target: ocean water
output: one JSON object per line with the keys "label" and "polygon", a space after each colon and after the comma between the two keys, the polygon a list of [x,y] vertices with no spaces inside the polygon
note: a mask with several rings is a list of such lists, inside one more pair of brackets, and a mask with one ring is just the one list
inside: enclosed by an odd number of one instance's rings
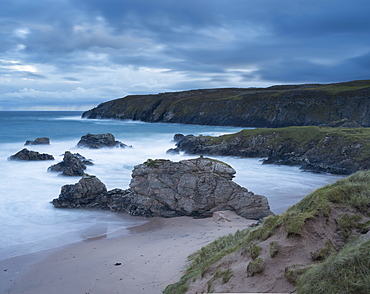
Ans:
{"label": "ocean water", "polygon": [[[120,234],[128,234],[127,228],[145,223],[147,219],[114,212],[65,209],[55,209],[50,201],[58,196],[63,185],[77,183],[80,177],[63,177],[56,173],[46,172],[49,166],[61,161],[65,151],[77,152],[94,161],[94,166],[88,166],[86,172],[95,175],[106,184],[108,189],[119,188],[128,189],[133,167],[149,159],[165,158],[175,161],[197,157],[182,154],[169,156],[165,151],[176,146],[172,136],[177,133],[200,135],[218,135],[237,132],[242,128],[155,123],[147,123],[136,121],[96,120],[81,119],[81,112],[2,112],[0,116],[0,259],[51,249],[81,241],[101,237],[111,237]],[[296,167],[269,165],[262,165],[260,159],[245,159],[233,157],[213,157],[232,165],[236,171],[235,181],[252,192],[268,197],[272,211],[279,214],[317,188],[333,182],[343,177],[331,175],[303,172]],[[76,145],[80,138],[87,133],[108,133],[113,133],[117,140],[133,147],[126,149],[106,149],[94,150],[77,148]],[[34,145],[25,147],[31,150],[54,155],[56,160],[35,162],[9,161],[8,157],[23,149],[26,140],[33,140],[39,137],[50,137],[51,145]]]}

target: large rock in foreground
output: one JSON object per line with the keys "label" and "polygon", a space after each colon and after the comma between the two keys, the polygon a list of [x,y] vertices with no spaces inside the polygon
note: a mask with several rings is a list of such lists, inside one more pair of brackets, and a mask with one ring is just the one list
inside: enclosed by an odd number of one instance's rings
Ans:
{"label": "large rock in foreground", "polygon": [[50,160],[54,160],[54,159],[53,155],[46,154],[44,153],[42,154],[36,151],[32,151],[27,149],[28,148],[25,148],[13,155],[8,158],[10,160],[18,160],[31,161]]}
{"label": "large rock in foreground", "polygon": [[114,135],[110,133],[102,134],[91,134],[89,133],[84,136],[82,136],[80,141],[78,142],[77,146],[80,147],[84,147],[92,149],[109,148],[117,147],[120,148],[124,148],[129,147],[123,143],[119,141],[116,141]]}
{"label": "large rock in foreground", "polygon": [[[199,158],[174,162],[167,160],[150,160],[135,167],[132,174],[130,189],[125,190],[115,189],[108,192],[101,188],[101,184],[97,181],[97,189],[84,189],[85,193],[77,193],[78,197],[70,197],[71,191],[80,190],[69,185],[63,187],[62,192],[58,199],[53,199],[53,204],[57,207],[79,207],[109,209],[113,211],[123,211],[134,215],[171,217],[182,216],[205,217],[211,216],[213,212],[223,210],[231,210],[246,218],[259,219],[272,214],[265,196],[256,195],[232,181],[236,170],[221,161],[201,157]],[[88,180],[90,187],[91,179],[84,176],[75,187],[86,186],[84,182]]]}
{"label": "large rock in foreground", "polygon": [[235,171],[232,167],[222,162],[207,158],[201,158],[185,160],[178,162],[174,162],[167,160],[149,160],[143,164],[136,166],[133,171],[130,186],[133,192],[133,198],[135,202],[141,202],[145,200],[150,209],[154,214],[159,215],[167,214],[170,210],[174,215],[203,216],[207,216],[212,214],[212,212],[222,210],[234,210],[237,214],[247,218],[258,219],[271,214],[267,200],[265,196],[256,195],[232,181]]}

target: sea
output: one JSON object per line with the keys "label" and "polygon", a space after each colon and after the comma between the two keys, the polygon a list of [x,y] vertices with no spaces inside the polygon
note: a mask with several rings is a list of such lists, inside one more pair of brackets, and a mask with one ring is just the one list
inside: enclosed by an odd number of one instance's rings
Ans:
{"label": "sea", "polygon": [[[51,203],[52,199],[57,198],[63,185],[77,183],[80,178],[62,176],[57,173],[47,171],[48,167],[62,161],[64,152],[78,153],[93,161],[94,165],[87,167],[86,172],[99,178],[109,189],[118,188],[125,189],[129,187],[133,167],[150,159],[168,159],[175,161],[198,157],[194,155],[179,154],[170,155],[165,152],[169,149],[175,147],[174,134],[210,135],[215,136],[238,132],[243,128],[234,127],[154,123],[129,120],[95,120],[81,118],[82,112],[50,111],[0,111],[0,260],[31,253],[53,249],[83,241],[88,241],[97,238],[112,238],[119,235],[129,234],[129,228],[143,224],[149,220],[111,211],[95,211],[80,209],[56,209]],[[334,182],[344,177],[335,175],[304,172],[297,167],[272,165],[263,165],[260,158],[246,158],[211,156],[230,165],[236,170],[235,182],[256,194],[267,196],[273,213],[281,214],[289,207],[316,189]],[[81,137],[88,133],[96,134],[103,133],[112,133],[116,139],[133,147],[124,149],[119,148],[94,150],[77,148],[77,144]],[[7,158],[24,148],[53,155],[54,161],[11,161]],[[36,145],[24,146],[25,142],[40,137],[50,137],[50,145]]]}

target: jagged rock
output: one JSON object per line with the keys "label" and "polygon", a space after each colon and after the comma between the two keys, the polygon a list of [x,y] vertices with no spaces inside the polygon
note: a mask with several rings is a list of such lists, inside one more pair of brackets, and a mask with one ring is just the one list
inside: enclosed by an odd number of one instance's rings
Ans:
{"label": "jagged rock", "polygon": [[180,152],[179,148],[171,148],[167,150],[166,153],[167,154],[179,154]]}
{"label": "jagged rock", "polygon": [[73,208],[86,207],[89,203],[91,207],[97,197],[99,200],[107,191],[106,187],[97,177],[92,175],[84,174],[77,184],[69,185],[65,185],[61,188],[61,192],[58,198],[52,201],[53,205],[58,208]]}
{"label": "jagged rock", "polygon": [[25,144],[23,145],[50,145],[50,139],[47,137],[43,137],[41,138],[36,138],[36,139],[32,141],[33,140],[27,140]]}
{"label": "jagged rock", "polygon": [[54,159],[53,155],[46,154],[44,153],[42,154],[36,151],[32,151],[27,149],[28,148],[25,148],[13,155],[8,158],[10,160],[18,160],[31,161],[50,160],[54,160]]}
{"label": "jagged rock", "polygon": [[[272,214],[265,196],[256,195],[232,181],[236,170],[222,162],[207,158],[199,158],[174,162],[167,160],[149,160],[135,167],[132,173],[132,178],[129,189],[125,190],[117,189],[108,192],[104,191],[97,195],[98,188],[89,190],[93,195],[78,193],[79,197],[68,196],[75,191],[74,185],[64,186],[60,197],[52,202],[57,207],[80,207],[109,209],[115,211],[124,211],[133,215],[170,217],[181,216],[206,217],[211,216],[214,211],[231,210],[246,218],[259,219]],[[100,180],[97,186],[101,186]]]}
{"label": "jagged rock", "polygon": [[73,156],[81,160],[82,163],[86,165],[94,165],[93,160],[91,159],[86,159],[85,157],[78,153],[74,153],[73,155],[75,155]]}
{"label": "jagged rock", "polygon": [[175,134],[174,137],[174,142],[176,142],[176,143],[183,139],[185,136],[182,134]]}
{"label": "jagged rock", "polygon": [[62,172],[62,175],[69,176],[82,176],[86,167],[85,163],[87,162],[90,164],[92,164],[91,160],[87,160],[86,158],[79,154],[73,154],[69,151],[66,151],[63,158],[63,161],[57,164],[53,165],[48,168],[48,171],[55,172]]}
{"label": "jagged rock", "polygon": [[86,147],[91,149],[110,148],[116,147],[121,148],[123,148],[130,147],[125,144],[119,141],[116,141],[114,135],[110,133],[102,134],[91,134],[89,133],[84,136],[82,136],[80,141],[78,142],[77,146],[80,147]]}

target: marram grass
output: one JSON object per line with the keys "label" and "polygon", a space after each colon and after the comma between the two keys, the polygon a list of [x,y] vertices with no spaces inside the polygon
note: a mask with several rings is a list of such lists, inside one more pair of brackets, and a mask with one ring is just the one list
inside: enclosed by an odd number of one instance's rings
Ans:
{"label": "marram grass", "polygon": [[[280,228],[284,229],[288,237],[292,235],[300,235],[306,220],[320,215],[328,217],[333,207],[350,207],[370,217],[370,171],[361,171],[335,183],[316,190],[294,205],[281,215],[271,215],[265,218],[261,226],[254,230],[243,230],[218,239],[189,256],[189,265],[180,281],[167,287],[163,293],[168,294],[183,294],[187,292],[191,283],[197,279],[203,277],[210,267],[227,255],[238,251],[243,252],[247,251],[256,258],[254,262],[262,262],[259,257],[258,242],[266,240],[270,237]],[[299,293],[334,293],[352,293],[357,294],[370,293],[370,259],[370,240],[349,244],[338,253],[330,249],[330,253],[320,252],[325,262],[315,265],[300,278],[298,284]],[[344,235],[344,239],[348,239],[352,233],[350,228],[360,228],[366,231],[370,226],[369,222],[360,224],[358,217],[345,216],[337,220]],[[275,255],[278,251],[277,243],[270,242],[271,256]],[[341,280],[341,284],[337,283],[336,280]]]}
{"label": "marram grass", "polygon": [[370,239],[365,240],[356,240],[347,244],[339,253],[330,255],[324,262],[315,265],[305,272],[298,280],[298,294],[322,294],[366,294],[370,293]]}

